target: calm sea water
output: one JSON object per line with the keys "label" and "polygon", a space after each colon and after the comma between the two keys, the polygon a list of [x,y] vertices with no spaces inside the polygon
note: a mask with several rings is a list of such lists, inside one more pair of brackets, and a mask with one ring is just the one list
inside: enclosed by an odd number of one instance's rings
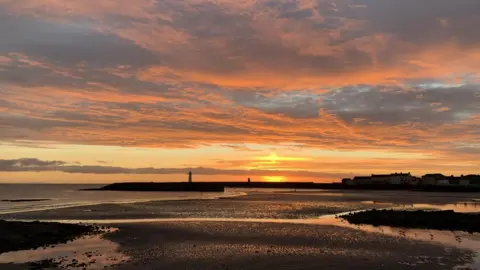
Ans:
{"label": "calm sea water", "polygon": [[[213,192],[133,192],[111,191],[81,191],[81,189],[98,188],[104,185],[58,184],[0,184],[0,214],[33,211],[48,209],[62,208],[76,206],[88,205],[108,203],[127,203],[157,200],[178,200],[201,199],[210,199],[240,195],[243,193],[228,190],[223,193]],[[33,199],[45,199],[45,201],[36,201],[12,202],[7,200],[30,200]]]}

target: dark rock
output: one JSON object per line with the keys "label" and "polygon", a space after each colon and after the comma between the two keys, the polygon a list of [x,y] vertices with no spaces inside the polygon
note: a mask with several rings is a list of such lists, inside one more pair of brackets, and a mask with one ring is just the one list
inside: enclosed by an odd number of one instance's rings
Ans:
{"label": "dark rock", "polygon": [[50,268],[48,269],[54,268],[58,268],[60,264],[61,263],[57,262],[53,259],[45,259],[45,260],[34,262],[28,263],[29,269],[35,270],[39,269],[43,269]]}
{"label": "dark rock", "polygon": [[34,249],[51,246],[73,240],[83,235],[96,232],[96,228],[88,225],[66,224],[50,222],[26,222],[8,221],[0,220],[0,253],[11,251]]}
{"label": "dark rock", "polygon": [[480,232],[480,214],[474,213],[457,213],[452,210],[440,211],[427,211],[421,210],[413,211],[381,210],[371,209],[373,210],[353,213],[341,216],[342,219],[344,219],[353,224],[367,224],[375,226],[386,226],[406,228],[431,229],[442,230],[474,232]]}

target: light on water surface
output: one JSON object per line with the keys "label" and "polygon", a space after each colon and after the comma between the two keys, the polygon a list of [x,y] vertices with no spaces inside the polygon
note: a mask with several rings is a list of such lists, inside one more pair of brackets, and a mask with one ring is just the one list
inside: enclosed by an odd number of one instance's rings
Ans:
{"label": "light on water surface", "polygon": [[56,245],[55,247],[40,248],[33,250],[26,250],[9,252],[0,254],[0,263],[14,263],[18,264],[53,259],[58,262],[63,269],[88,269],[102,269],[109,266],[119,264],[129,260],[128,257],[118,252],[119,244],[105,239],[100,235],[92,235],[80,238],[69,243]]}

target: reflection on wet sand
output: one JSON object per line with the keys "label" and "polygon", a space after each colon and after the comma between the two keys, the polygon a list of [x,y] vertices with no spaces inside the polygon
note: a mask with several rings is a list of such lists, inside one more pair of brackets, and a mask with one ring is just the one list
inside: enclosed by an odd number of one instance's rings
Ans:
{"label": "reflection on wet sand", "polygon": [[[36,250],[28,250],[9,252],[0,254],[0,263],[12,263],[19,264],[46,260],[51,259],[61,267],[65,269],[102,269],[106,267],[126,262],[129,258],[121,253],[117,252],[119,245],[116,243],[105,239],[100,235],[91,235],[80,238],[69,243],[57,245],[53,247],[34,249]],[[114,232],[112,230],[108,232]]]}
{"label": "reflection on wet sand", "polygon": [[473,250],[478,254],[473,263],[466,266],[475,269],[480,269],[480,234],[476,233],[472,234],[466,232],[454,231],[444,231],[434,230],[416,229],[396,228],[388,226],[377,226],[377,227],[370,225],[353,225],[342,219],[331,216],[320,217],[318,224],[339,226],[349,228],[375,233],[379,233],[394,236],[435,243],[443,245],[447,247],[454,247]]}

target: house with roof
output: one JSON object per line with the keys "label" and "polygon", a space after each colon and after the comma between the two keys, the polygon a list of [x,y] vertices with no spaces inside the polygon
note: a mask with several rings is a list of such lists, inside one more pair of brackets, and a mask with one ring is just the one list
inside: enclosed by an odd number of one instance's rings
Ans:
{"label": "house with roof", "polygon": [[343,178],[342,180],[342,184],[345,185],[355,185],[355,182],[350,178]]}
{"label": "house with roof", "polygon": [[408,185],[417,186],[415,185],[420,185],[421,181],[421,178],[413,176],[412,177],[407,183]]}
{"label": "house with roof", "polygon": [[448,181],[444,175],[439,173],[434,173],[436,174],[427,174],[423,176],[422,177],[421,185],[431,185],[448,184]]}
{"label": "house with roof", "polygon": [[464,185],[480,185],[480,175],[469,174],[471,175],[462,176],[462,181]]}
{"label": "house with roof", "polygon": [[[446,177],[449,183],[449,185],[460,185],[460,181],[462,180],[462,177],[459,177],[451,175],[452,176]],[[469,185],[464,181],[462,181],[463,185]]]}

